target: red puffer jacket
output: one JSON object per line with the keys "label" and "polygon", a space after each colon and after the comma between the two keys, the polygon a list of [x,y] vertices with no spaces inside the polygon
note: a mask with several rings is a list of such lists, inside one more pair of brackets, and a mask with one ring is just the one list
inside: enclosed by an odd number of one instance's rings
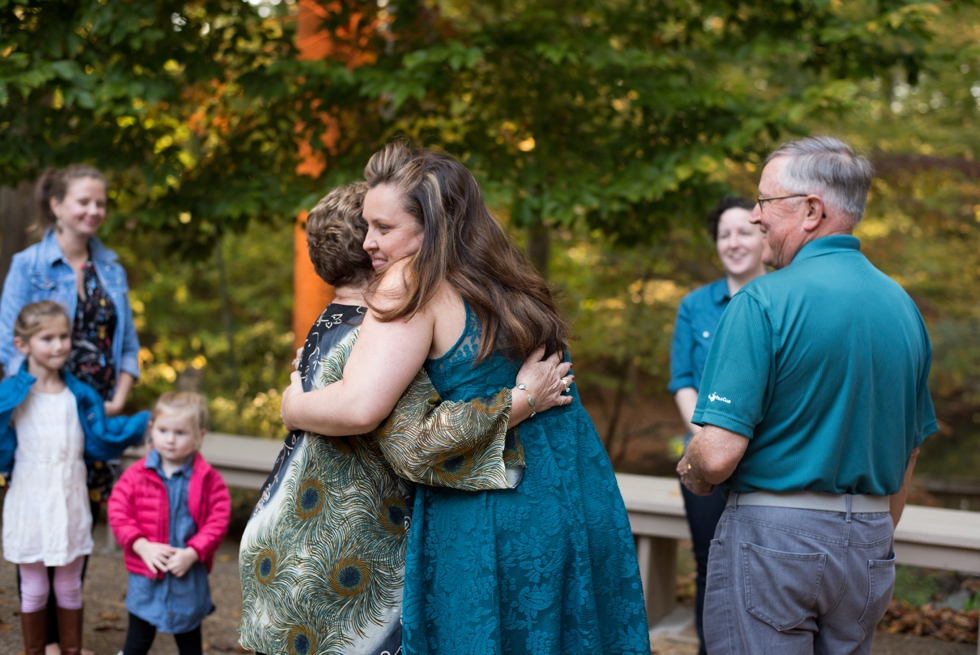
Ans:
{"label": "red puffer jacket", "polygon": [[[157,580],[163,579],[163,574],[154,574],[132,548],[135,541],[142,537],[157,543],[169,543],[169,502],[166,487],[155,470],[146,468],[144,458],[127,468],[116,484],[108,501],[108,520],[117,540],[124,550],[124,559],[127,570]],[[199,453],[196,453],[188,488],[188,510],[199,530],[186,544],[195,550],[210,573],[213,563],[213,557],[227,530],[230,518],[230,496],[226,485],[218,472],[209,465]]]}

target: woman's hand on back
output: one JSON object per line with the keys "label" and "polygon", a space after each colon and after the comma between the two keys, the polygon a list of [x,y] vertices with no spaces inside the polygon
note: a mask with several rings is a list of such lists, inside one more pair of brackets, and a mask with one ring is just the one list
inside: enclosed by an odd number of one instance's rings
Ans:
{"label": "woman's hand on back", "polygon": [[[566,393],[575,379],[569,373],[572,363],[563,361],[564,355],[561,351],[543,359],[546,347],[542,345],[533,351],[525,361],[517,375],[516,383],[525,385],[526,389],[522,390],[515,387],[513,392],[512,413],[517,418],[524,414],[524,407],[527,407],[526,415],[530,415],[531,411],[539,413],[560,405],[569,405],[572,401],[572,397]],[[528,405],[527,400],[528,395],[534,398],[533,408]]]}

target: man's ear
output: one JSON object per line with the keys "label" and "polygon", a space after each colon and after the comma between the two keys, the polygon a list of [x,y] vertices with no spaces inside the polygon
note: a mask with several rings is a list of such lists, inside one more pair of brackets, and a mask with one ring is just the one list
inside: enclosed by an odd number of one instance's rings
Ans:
{"label": "man's ear", "polygon": [[826,209],[823,201],[819,196],[813,195],[809,195],[804,200],[806,214],[802,226],[805,231],[812,231],[817,229],[826,217]]}
{"label": "man's ear", "polygon": [[18,336],[14,336],[14,343],[15,347],[22,355],[28,356],[30,350],[28,342]]}

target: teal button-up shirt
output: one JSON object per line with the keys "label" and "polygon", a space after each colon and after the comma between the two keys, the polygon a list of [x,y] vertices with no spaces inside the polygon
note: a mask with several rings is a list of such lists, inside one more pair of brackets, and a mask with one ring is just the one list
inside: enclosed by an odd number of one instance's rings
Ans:
{"label": "teal button-up shirt", "polygon": [[723,277],[686,295],[680,303],[673,332],[670,363],[671,369],[671,379],[668,385],[668,390],[672,395],[683,388],[700,389],[702,372],[720,319],[731,298],[728,287],[727,279]]}
{"label": "teal button-up shirt", "polygon": [[717,425],[751,439],[746,452],[724,487],[736,491],[813,492],[891,495],[900,489],[912,450],[938,429],[927,383],[931,362],[931,347],[926,327],[914,303],[899,285],[875,268],[860,251],[860,241],[856,237],[842,235],[819,238],[805,245],[787,268],[754,280],[735,295],[721,319],[706,363],[693,423]]}

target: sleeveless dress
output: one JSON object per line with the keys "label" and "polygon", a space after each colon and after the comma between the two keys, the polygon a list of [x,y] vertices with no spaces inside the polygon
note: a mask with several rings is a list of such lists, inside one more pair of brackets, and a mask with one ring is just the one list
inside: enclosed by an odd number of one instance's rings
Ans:
{"label": "sleeveless dress", "polygon": [[[417,487],[407,548],[403,608],[403,644],[406,655],[488,655],[505,653],[535,655],[649,655],[650,647],[643,595],[633,538],[614,472],[590,418],[573,388],[573,404],[552,409],[518,425],[526,466],[521,484],[515,489],[470,492],[422,485]],[[443,357],[427,361],[425,367],[436,390],[446,400],[462,401],[487,395],[499,388],[512,386],[521,363],[496,354],[476,365],[481,328],[478,320],[467,305],[466,329],[455,346]]]}

